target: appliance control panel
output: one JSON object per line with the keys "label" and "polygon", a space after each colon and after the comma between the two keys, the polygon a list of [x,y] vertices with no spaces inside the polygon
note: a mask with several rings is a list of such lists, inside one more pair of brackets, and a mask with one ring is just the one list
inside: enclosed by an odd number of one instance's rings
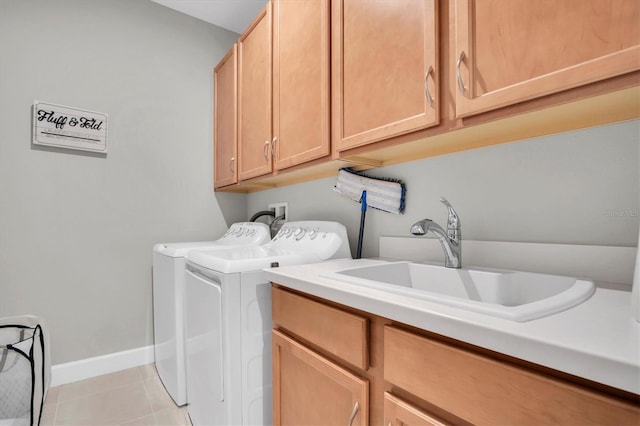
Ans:
{"label": "appliance control panel", "polygon": [[[188,265],[194,268],[202,268],[219,273],[233,273],[257,271],[277,265],[284,266],[319,262],[332,259],[339,259],[352,258],[345,226],[339,223],[327,221],[298,221],[285,223],[275,237],[267,244],[237,247],[221,250],[192,250],[187,255]],[[238,232],[231,229],[225,239],[235,238]],[[239,226],[244,227],[243,236],[247,234],[245,223]]]}
{"label": "appliance control panel", "polygon": [[248,243],[263,244],[269,242],[271,237],[269,226],[263,223],[255,222],[241,222],[232,224],[225,234],[216,243],[227,244],[231,244],[236,245],[242,243]]}
{"label": "appliance control panel", "polygon": [[299,221],[285,223],[269,244],[273,247],[292,250],[303,250],[312,251],[321,254],[323,259],[336,258],[351,258],[350,251],[348,244],[348,238],[345,227],[340,223],[328,221]]}

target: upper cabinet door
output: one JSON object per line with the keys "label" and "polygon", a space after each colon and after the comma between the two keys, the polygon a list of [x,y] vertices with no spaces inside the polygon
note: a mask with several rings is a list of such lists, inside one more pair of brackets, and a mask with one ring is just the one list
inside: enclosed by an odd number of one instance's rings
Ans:
{"label": "upper cabinet door", "polygon": [[264,10],[259,14],[244,34],[239,38],[238,46],[239,75],[238,79],[239,117],[239,130],[238,175],[239,181],[271,173],[272,167],[271,142],[271,64],[271,3],[268,3]]}
{"label": "upper cabinet door", "polygon": [[507,0],[456,0],[455,7],[456,56],[452,65],[457,82],[456,101],[456,116],[462,117],[491,110],[640,69],[640,0]]}
{"label": "upper cabinet door", "polygon": [[274,12],[273,73],[273,153],[276,170],[281,169],[330,155],[330,41],[329,0],[302,1],[298,0],[278,0],[273,2]]}
{"label": "upper cabinet door", "polygon": [[237,44],[232,47],[214,70],[214,189],[237,183],[237,91],[237,83],[236,79],[237,73]]}
{"label": "upper cabinet door", "polygon": [[438,124],[439,74],[438,59],[438,30],[435,0],[334,0],[332,4],[332,97],[333,141],[338,152]]}

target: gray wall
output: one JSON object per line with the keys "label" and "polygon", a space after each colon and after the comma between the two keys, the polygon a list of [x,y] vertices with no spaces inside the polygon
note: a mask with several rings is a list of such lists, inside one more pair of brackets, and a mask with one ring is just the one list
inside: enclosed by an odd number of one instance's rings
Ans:
{"label": "gray wall", "polygon": [[[378,236],[408,236],[411,223],[423,218],[431,218],[444,227],[447,217],[446,209],[439,203],[439,197],[444,196],[451,202],[461,218],[463,238],[481,240],[635,246],[638,242],[638,213],[640,121],[629,122],[561,134],[446,155],[372,170],[369,175],[401,179],[407,186],[405,215],[397,215],[369,209],[366,218],[363,258],[378,256]],[[336,178],[321,180],[250,194],[248,201],[249,213],[263,209],[271,202],[288,201],[291,220],[316,219],[341,221],[348,228],[351,247],[354,254],[358,235],[360,212],[358,204],[332,191]]]}
{"label": "gray wall", "polygon": [[[56,364],[152,344],[151,249],[156,242],[201,240],[220,237],[229,223],[246,219],[246,195],[214,194],[212,187],[212,69],[236,39],[237,35],[145,0],[41,0],[0,0],[0,316],[32,314],[44,317],[50,325],[52,341],[52,362]],[[41,149],[31,146],[31,109],[34,99],[107,113],[109,117],[107,157],[59,149]]]}

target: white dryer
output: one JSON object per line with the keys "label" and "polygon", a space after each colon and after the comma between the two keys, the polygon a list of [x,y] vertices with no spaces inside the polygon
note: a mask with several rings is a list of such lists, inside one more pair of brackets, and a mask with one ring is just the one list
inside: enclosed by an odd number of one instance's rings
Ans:
{"label": "white dryer", "polygon": [[270,241],[270,231],[268,226],[263,223],[246,222],[233,224],[219,240],[211,241],[156,244],[153,248],[153,278],[154,353],[156,369],[167,391],[178,406],[188,403],[186,381],[184,319],[184,278],[185,256],[189,251],[197,248],[215,250],[264,244]]}
{"label": "white dryer", "polygon": [[220,251],[202,250],[191,251],[187,256],[185,284],[186,288],[187,380],[189,399],[188,412],[194,425],[270,425],[272,418],[271,361],[271,307],[270,284],[264,276],[263,269],[278,265],[283,266],[324,261],[330,259],[351,258],[346,229],[340,223],[319,221],[286,222],[271,242],[261,246],[241,248]]}

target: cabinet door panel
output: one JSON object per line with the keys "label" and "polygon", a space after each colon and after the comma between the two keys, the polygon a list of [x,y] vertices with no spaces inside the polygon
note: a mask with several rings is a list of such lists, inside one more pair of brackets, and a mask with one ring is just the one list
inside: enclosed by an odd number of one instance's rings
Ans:
{"label": "cabinet door panel", "polygon": [[237,166],[236,162],[237,154],[237,64],[237,48],[235,44],[214,70],[214,188],[217,188],[237,183]]}
{"label": "cabinet door panel", "polygon": [[[274,330],[272,335],[273,355],[273,381],[274,425],[327,425],[348,424],[353,417],[352,425],[368,425],[368,382],[356,376],[279,332]],[[356,403],[358,408],[354,410]]]}
{"label": "cabinet door panel", "polygon": [[[334,142],[340,151],[438,124],[438,79],[436,2],[432,0],[339,0],[332,2],[332,89]],[[430,105],[426,91],[436,100]]]}
{"label": "cabinet door panel", "polygon": [[470,115],[556,92],[640,69],[640,2],[633,0],[604,1],[600,0],[481,0],[456,0],[455,18],[456,26],[456,59],[461,59],[455,73],[459,85],[464,85],[464,96],[459,86],[456,96],[456,110],[458,116]]}
{"label": "cabinet door panel", "polygon": [[274,3],[274,52],[273,99],[274,125],[273,134],[277,138],[274,149],[275,159],[274,169],[281,169],[326,156],[330,153],[329,66],[330,62],[329,51],[330,36],[329,21],[329,0],[300,1],[296,0],[279,0]]}
{"label": "cabinet door panel", "polygon": [[238,41],[239,76],[238,80],[239,114],[239,126],[238,179],[243,180],[270,173],[272,165],[271,159],[271,10],[270,2]]}
{"label": "cabinet door panel", "polygon": [[384,411],[385,425],[390,426],[445,426],[445,424],[429,414],[419,409],[387,392],[385,392],[384,399]]}

